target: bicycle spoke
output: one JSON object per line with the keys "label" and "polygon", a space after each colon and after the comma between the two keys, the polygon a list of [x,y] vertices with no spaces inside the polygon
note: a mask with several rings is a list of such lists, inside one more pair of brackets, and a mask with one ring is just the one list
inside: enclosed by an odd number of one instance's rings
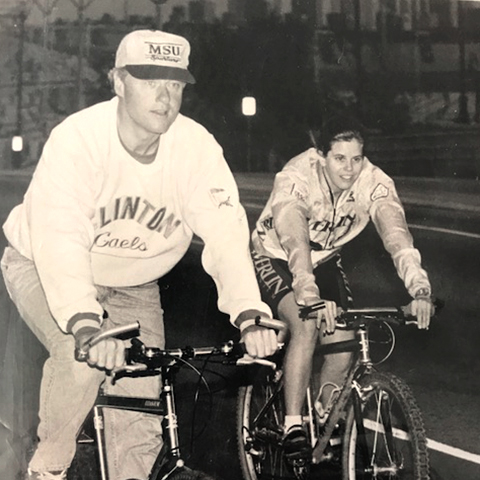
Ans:
{"label": "bicycle spoke", "polygon": [[352,408],[347,419],[344,459],[344,480],[385,479],[428,480],[428,455],[425,434],[419,410],[407,386],[396,377],[379,374],[367,376],[364,382],[371,390],[364,389],[365,394],[362,399],[361,417],[361,425],[358,425]]}
{"label": "bicycle spoke", "polygon": [[283,391],[277,384],[266,375],[258,375],[251,386],[242,388],[239,395],[239,401],[237,415],[243,427],[243,432],[247,431],[251,437],[245,442],[246,434],[239,435],[239,452],[242,471],[246,480],[295,480],[302,477],[296,477],[291,467],[287,467],[283,453],[282,442],[284,410]]}

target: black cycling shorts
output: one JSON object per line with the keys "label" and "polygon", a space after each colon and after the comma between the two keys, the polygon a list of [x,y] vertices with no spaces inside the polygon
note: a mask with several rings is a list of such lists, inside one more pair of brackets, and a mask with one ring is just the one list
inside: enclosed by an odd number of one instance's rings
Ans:
{"label": "black cycling shorts", "polygon": [[[293,290],[292,285],[293,277],[288,268],[288,264],[286,261],[259,255],[256,251],[252,250],[252,257],[256,275],[263,301],[269,305],[272,310],[274,318],[278,318],[278,305],[284,296]],[[321,299],[335,301],[337,305],[345,309],[353,307],[353,300],[348,281],[342,266],[340,254],[338,254],[315,268],[313,272],[317,286],[319,287]]]}

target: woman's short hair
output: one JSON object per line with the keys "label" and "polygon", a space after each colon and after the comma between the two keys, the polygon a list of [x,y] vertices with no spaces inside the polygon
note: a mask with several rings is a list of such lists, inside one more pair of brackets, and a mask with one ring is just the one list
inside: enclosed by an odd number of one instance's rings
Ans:
{"label": "woman's short hair", "polygon": [[330,150],[333,143],[341,141],[349,141],[356,140],[363,145],[364,143],[363,127],[359,121],[352,117],[340,116],[335,116],[324,123],[317,139],[317,148],[322,151],[322,153],[327,154]]}

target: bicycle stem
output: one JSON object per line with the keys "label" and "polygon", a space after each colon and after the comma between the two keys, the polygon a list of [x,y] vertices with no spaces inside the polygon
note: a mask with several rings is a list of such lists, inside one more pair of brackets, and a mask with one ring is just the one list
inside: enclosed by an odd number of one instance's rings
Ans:
{"label": "bicycle stem", "polygon": [[360,328],[358,332],[360,339],[359,341],[360,345],[360,363],[363,365],[368,365],[372,362],[371,361],[369,350],[369,343],[367,330],[363,328]]}

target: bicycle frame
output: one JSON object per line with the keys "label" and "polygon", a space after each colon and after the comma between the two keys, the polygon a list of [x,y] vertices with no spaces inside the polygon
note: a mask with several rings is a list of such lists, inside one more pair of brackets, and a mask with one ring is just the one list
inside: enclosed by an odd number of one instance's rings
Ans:
{"label": "bicycle frame", "polygon": [[179,366],[161,366],[161,373],[163,386],[159,399],[136,398],[101,394],[97,398],[93,410],[94,426],[96,437],[101,480],[109,480],[103,424],[103,409],[108,408],[152,414],[164,417],[164,431],[169,435],[163,435],[164,443],[153,465],[149,478],[157,478],[165,480],[176,470],[184,466],[184,462],[181,457],[174,392],[174,377]]}
{"label": "bicycle frame", "polygon": [[[353,390],[355,392],[354,401],[355,416],[358,430],[362,433],[364,428],[360,413],[361,403],[360,397],[358,393],[356,380],[360,378],[372,368],[372,364],[369,351],[368,332],[365,327],[360,327],[357,332],[359,338],[334,343],[325,346],[321,349],[323,353],[344,352],[353,350],[355,354],[349,369],[339,397],[334,404],[317,442],[314,446],[312,454],[312,463],[319,463],[331,437],[345,408]],[[368,448],[364,442],[363,449]]]}
{"label": "bicycle frame", "polygon": [[[152,414],[164,417],[163,425],[164,443],[154,463],[148,478],[158,480],[166,480],[178,469],[189,470],[181,456],[177,418],[174,393],[175,376],[180,368],[179,360],[185,357],[191,359],[196,357],[218,355],[233,359],[235,365],[248,365],[254,363],[272,365],[270,361],[251,357],[244,355],[245,351],[233,342],[226,342],[219,346],[207,347],[176,349],[170,351],[147,347],[139,340],[137,346],[144,355],[143,347],[147,352],[139,364],[134,357],[132,368],[120,368],[119,371],[130,372],[138,372],[147,371],[154,375],[161,375],[162,381],[162,390],[158,399],[135,398],[100,394],[97,398],[93,408],[94,422],[97,443],[101,480],[108,480],[108,470],[102,411],[106,408],[118,409]],[[103,339],[140,329],[140,325],[135,321],[133,324],[126,325],[102,332],[92,339],[85,349],[77,353],[77,358],[85,360],[89,348]],[[277,330],[283,336],[287,326],[281,321],[257,316],[254,324]],[[153,367],[149,363],[160,353],[161,362]],[[132,339],[132,347],[136,340]],[[135,364],[141,368],[136,369]]]}
{"label": "bicycle frame", "polygon": [[[352,309],[340,313],[337,320],[337,328],[355,331],[355,339],[321,345],[319,352],[325,355],[353,351],[345,380],[340,383],[341,387],[338,397],[334,401],[324,424],[318,416],[312,401],[313,390],[307,390],[303,421],[307,430],[312,452],[309,458],[301,456],[289,458],[284,456],[284,427],[285,405],[282,401],[283,387],[282,360],[277,358],[273,376],[258,372],[247,385],[240,387],[238,399],[237,420],[237,436],[242,472],[246,480],[256,480],[294,475],[297,479],[309,478],[310,465],[332,460],[341,461],[343,478],[353,479],[366,478],[405,478],[424,480],[429,479],[429,461],[425,428],[420,409],[411,390],[405,382],[394,374],[378,371],[373,367],[386,360],[391,354],[395,345],[395,335],[391,325],[416,324],[408,307],[380,307]],[[380,357],[376,358],[376,351],[370,348],[372,343],[381,344]],[[381,324],[380,329],[369,327]],[[310,320],[310,316],[300,316],[306,320]],[[435,302],[436,309],[442,307]]]}
{"label": "bicycle frame", "polygon": [[[372,368],[372,364],[369,352],[368,333],[366,328],[358,328],[358,338],[326,345],[320,349],[323,354],[328,353],[354,351],[355,355],[353,359],[340,394],[332,409],[326,423],[317,435],[317,431],[315,427],[314,412],[311,388],[307,389],[306,401],[307,405],[307,415],[305,419],[309,429],[313,449],[312,454],[312,463],[316,464],[320,462],[334,431],[351,395],[353,389],[356,393],[354,402],[356,414],[356,419],[359,432],[363,432],[364,427],[361,417],[361,400],[356,388],[356,381]],[[254,427],[259,424],[279,396],[283,394],[283,376],[277,382],[276,386],[271,394],[252,423]],[[362,448],[366,451],[367,446],[364,440]]]}

